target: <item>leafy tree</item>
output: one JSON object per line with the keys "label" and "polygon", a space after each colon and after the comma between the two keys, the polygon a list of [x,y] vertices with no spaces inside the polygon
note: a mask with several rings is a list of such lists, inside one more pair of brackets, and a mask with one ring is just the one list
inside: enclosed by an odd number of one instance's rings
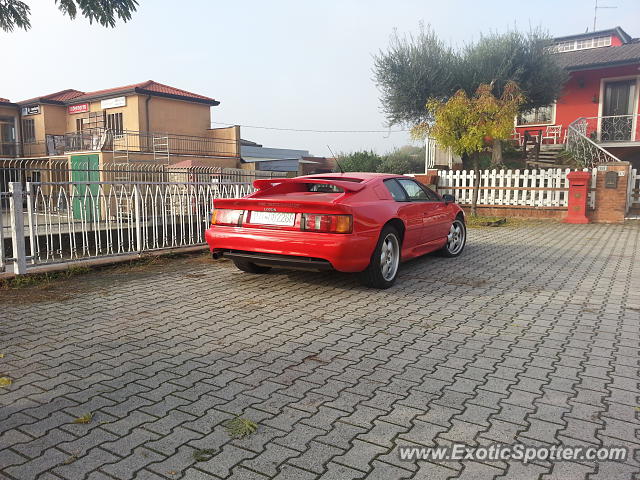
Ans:
{"label": "leafy tree", "polygon": [[462,53],[465,66],[461,71],[462,88],[471,96],[482,83],[492,84],[492,93],[500,98],[510,81],[517,83],[525,99],[517,111],[524,112],[551,104],[559,97],[568,78],[567,72],[559,66],[548,48],[552,42],[551,38],[538,29],[527,33],[512,31],[501,34],[495,33],[481,36],[476,43],[468,45]]}
{"label": "leafy tree", "polygon": [[348,154],[341,153],[343,154],[338,155],[338,161],[341,167],[344,171],[357,172],[376,172],[382,161],[382,157],[381,157],[372,151],[358,151]]}
{"label": "leafy tree", "polygon": [[[517,82],[525,99],[518,108],[519,113],[538,107],[548,105],[558,98],[567,79],[567,74],[554,60],[548,48],[552,38],[538,30],[526,34],[515,31],[502,34],[494,33],[480,37],[478,41],[456,50],[444,44],[430,28],[421,27],[418,35],[400,38],[396,33],[392,38],[388,50],[380,53],[375,57],[374,72],[376,82],[381,92],[382,106],[390,125],[400,124],[413,125],[434,120],[429,110],[423,108],[429,99],[448,100],[461,89],[469,96],[473,95],[481,84],[491,84],[491,92],[497,97],[501,97],[508,83]],[[501,144],[495,140],[493,163],[501,163]]]}
{"label": "leafy tree", "polygon": [[378,166],[377,171],[383,173],[393,173],[397,174],[416,173],[423,172],[425,164],[425,148],[410,145],[406,145],[384,156],[380,165]]}
{"label": "leafy tree", "polygon": [[[502,34],[494,33],[482,36],[477,43],[467,46],[463,53],[465,63],[470,67],[462,70],[463,89],[469,94],[476,90],[481,83],[491,83],[493,93],[497,96],[502,96],[506,86],[511,82],[517,83],[523,93],[524,99],[518,109],[518,114],[553,103],[560,95],[568,76],[567,72],[558,65],[548,49],[551,39],[540,31],[533,31],[527,34],[512,31]],[[492,164],[502,164],[502,142],[496,138],[492,147]]]}
{"label": "leafy tree", "polygon": [[[116,17],[125,22],[131,19],[132,13],[136,11],[138,4],[138,0],[54,0],[62,14],[68,15],[71,19],[75,19],[79,11],[81,15],[87,18],[91,24],[95,22],[106,27],[114,27],[116,23]],[[20,0],[0,0],[0,28],[6,32],[11,31],[16,27],[26,30],[31,29],[30,16],[31,11],[29,5]]]}
{"label": "leafy tree", "polygon": [[424,171],[425,151],[424,147],[418,147],[410,145],[406,145],[382,156],[377,154],[372,151],[358,151],[347,154],[345,153],[339,155],[338,160],[343,170],[353,172],[373,172],[402,174],[409,173],[415,173]]}
{"label": "leafy tree", "polygon": [[381,92],[382,97],[381,101],[384,112],[390,125],[400,124],[413,125],[428,119],[428,113],[425,109],[426,101],[430,98],[447,98],[463,86],[460,81],[461,58],[460,54],[447,45],[428,27],[421,25],[418,34],[401,37],[396,32],[392,35],[388,51],[381,51],[374,58],[374,73],[377,85]]}
{"label": "leafy tree", "polygon": [[440,145],[452,148],[453,152],[459,155],[468,155],[472,158],[475,172],[475,179],[473,188],[471,212],[475,217],[477,210],[477,201],[480,181],[479,168],[479,155],[491,141],[509,138],[513,125],[513,120],[525,99],[518,85],[514,82],[507,82],[503,88],[503,94],[498,98],[493,93],[493,84],[481,84],[473,96],[469,96],[462,88],[446,101],[431,98],[427,103],[427,109],[436,121],[432,124],[425,122],[415,129],[413,134],[421,136],[425,131],[432,135]]}

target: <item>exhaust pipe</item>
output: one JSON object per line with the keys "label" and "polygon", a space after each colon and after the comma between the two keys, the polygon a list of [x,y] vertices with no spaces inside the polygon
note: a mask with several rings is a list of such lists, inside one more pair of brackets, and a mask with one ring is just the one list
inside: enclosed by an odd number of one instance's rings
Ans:
{"label": "exhaust pipe", "polygon": [[219,259],[223,257],[223,252],[213,252],[212,254],[212,258],[215,260]]}

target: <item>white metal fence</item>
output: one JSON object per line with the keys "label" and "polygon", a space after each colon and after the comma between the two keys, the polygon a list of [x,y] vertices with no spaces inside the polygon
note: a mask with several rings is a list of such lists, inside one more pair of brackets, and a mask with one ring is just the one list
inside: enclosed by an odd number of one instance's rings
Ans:
{"label": "white metal fence", "polygon": [[[567,207],[569,182],[566,177],[570,169],[547,169],[543,170],[480,170],[480,184],[477,205],[499,206],[559,207]],[[475,177],[475,171],[464,171],[442,170],[438,172],[438,193],[453,194],[458,203],[465,205],[471,204]],[[592,192],[596,185],[596,169],[592,169],[591,181],[590,206],[595,207],[595,196]]]}
{"label": "white metal fence", "polygon": [[13,264],[13,272],[24,273],[28,265],[72,260],[202,244],[214,198],[240,197],[252,192],[254,179],[287,176],[282,172],[267,172],[205,166],[187,166],[134,163],[107,163],[97,166],[75,162],[72,166],[68,160],[48,159],[0,160],[0,272],[5,271],[8,264]]}
{"label": "white metal fence", "polygon": [[20,182],[12,182],[8,193],[2,194],[10,198],[10,220],[11,248],[8,253],[3,245],[0,269],[4,269],[9,260],[14,266],[14,273],[25,273],[28,266],[40,264],[144,252],[205,244],[204,233],[209,224],[215,198],[239,198],[254,191],[252,183],[242,182],[60,182],[27,183],[24,191]]}
{"label": "white metal fence", "polygon": [[[0,272],[4,271],[6,267],[5,240],[6,233],[11,233],[7,225],[5,229],[3,214],[0,208]],[[4,192],[0,191],[0,205],[6,202],[8,203],[10,198],[9,192]]]}

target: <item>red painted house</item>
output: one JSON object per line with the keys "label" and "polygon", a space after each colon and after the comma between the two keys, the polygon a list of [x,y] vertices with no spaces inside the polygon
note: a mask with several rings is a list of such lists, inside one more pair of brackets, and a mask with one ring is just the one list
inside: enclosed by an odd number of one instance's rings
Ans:
{"label": "red painted house", "polygon": [[569,79],[561,96],[555,104],[532,111],[518,118],[516,127],[517,137],[522,138],[525,130],[535,133],[539,132],[543,138],[543,143],[564,143],[570,126],[620,159],[631,161],[636,168],[640,167],[640,132],[639,103],[640,81],[640,38],[631,38],[620,26],[612,29],[556,38],[552,47],[558,63],[569,72]]}

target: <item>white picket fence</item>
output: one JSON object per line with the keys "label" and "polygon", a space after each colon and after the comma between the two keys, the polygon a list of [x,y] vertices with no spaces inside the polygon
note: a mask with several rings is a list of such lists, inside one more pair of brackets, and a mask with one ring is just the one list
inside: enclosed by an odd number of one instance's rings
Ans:
{"label": "white picket fence", "polygon": [[[480,185],[477,205],[500,206],[559,207],[566,207],[568,200],[568,185],[567,175],[571,169],[519,170],[494,170],[480,170]],[[475,171],[439,170],[437,189],[440,194],[452,194],[458,203],[465,205],[471,204],[475,177]],[[595,204],[596,169],[592,169],[591,190],[589,197],[589,204],[593,208]]]}

